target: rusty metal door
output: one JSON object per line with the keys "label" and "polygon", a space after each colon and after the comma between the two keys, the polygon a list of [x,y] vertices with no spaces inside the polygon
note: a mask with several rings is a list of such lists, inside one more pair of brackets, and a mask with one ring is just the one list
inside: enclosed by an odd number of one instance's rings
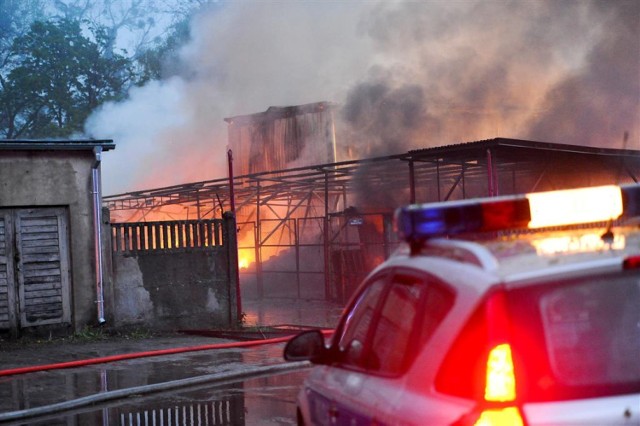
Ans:
{"label": "rusty metal door", "polygon": [[68,248],[68,226],[67,213],[64,208],[33,208],[29,209],[0,209],[0,329],[8,329],[13,332],[20,328],[50,324],[69,323],[71,318],[70,303],[70,266]]}

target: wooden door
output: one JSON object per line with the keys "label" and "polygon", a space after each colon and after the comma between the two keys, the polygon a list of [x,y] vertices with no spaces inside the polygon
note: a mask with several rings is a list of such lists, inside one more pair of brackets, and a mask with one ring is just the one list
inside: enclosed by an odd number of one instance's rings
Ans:
{"label": "wooden door", "polygon": [[16,288],[14,276],[14,257],[15,253],[13,241],[13,228],[12,215],[10,210],[0,210],[0,330],[7,329],[13,332],[17,331],[17,326],[16,307],[15,303],[16,299]]}
{"label": "wooden door", "polygon": [[71,318],[70,299],[70,267],[68,245],[68,224],[66,208],[31,208],[27,209],[0,210],[0,328],[13,330],[20,328],[50,324],[69,323]]}
{"label": "wooden door", "polygon": [[17,270],[20,307],[20,323],[22,327],[47,324],[70,322],[70,292],[68,244],[67,242],[68,228],[65,209],[61,208],[17,209],[15,216],[16,244],[18,255],[16,264]]}

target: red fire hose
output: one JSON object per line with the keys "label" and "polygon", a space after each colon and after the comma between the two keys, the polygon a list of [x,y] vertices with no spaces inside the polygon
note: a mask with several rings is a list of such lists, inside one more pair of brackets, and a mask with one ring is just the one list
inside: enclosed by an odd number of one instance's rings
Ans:
{"label": "red fire hose", "polygon": [[[198,351],[217,349],[237,348],[279,343],[289,340],[292,336],[281,337],[268,339],[238,342],[219,343],[157,350],[115,355],[95,358],[65,362],[0,370],[0,377],[5,376],[58,369],[71,368],[138,358],[148,357]],[[323,334],[330,335],[334,330],[321,330]]]}

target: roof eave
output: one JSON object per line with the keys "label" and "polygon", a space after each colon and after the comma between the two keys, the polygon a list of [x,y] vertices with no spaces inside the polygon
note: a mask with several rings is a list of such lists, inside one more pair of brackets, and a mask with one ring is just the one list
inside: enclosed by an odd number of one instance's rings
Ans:
{"label": "roof eave", "polygon": [[101,147],[103,151],[107,151],[115,149],[115,144],[113,140],[107,139],[97,140],[93,139],[79,140],[54,140],[32,139],[0,139],[0,149],[5,151],[10,150],[92,150],[97,147]]}

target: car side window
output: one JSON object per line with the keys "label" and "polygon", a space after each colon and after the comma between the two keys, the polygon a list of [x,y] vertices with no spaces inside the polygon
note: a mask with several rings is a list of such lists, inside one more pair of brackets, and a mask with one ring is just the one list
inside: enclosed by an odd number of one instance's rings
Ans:
{"label": "car side window", "polygon": [[421,299],[425,287],[420,283],[393,282],[387,295],[374,331],[372,342],[367,358],[367,368],[385,375],[396,375],[403,371],[410,351],[410,345],[415,344],[417,331],[417,321]]}
{"label": "car side window", "polygon": [[399,270],[391,280],[390,289],[386,296],[379,318],[373,325],[371,349],[366,354],[368,362],[366,367],[380,374],[393,376],[404,373],[419,351],[433,334],[453,305],[455,294],[442,283],[426,274],[410,271]]}
{"label": "car side window", "polygon": [[420,348],[429,339],[443,320],[453,305],[455,297],[453,291],[445,287],[443,284],[433,281],[427,287],[424,303],[424,315],[421,321],[420,333],[418,339]]}
{"label": "car side window", "polygon": [[435,331],[453,304],[455,294],[440,282],[426,274],[411,270],[400,270],[391,276],[385,275],[374,278],[356,300],[343,323],[337,343],[340,354],[339,362],[343,365],[355,367],[382,375],[393,376],[403,373],[412,361],[418,351]]}
{"label": "car side window", "polygon": [[346,364],[354,365],[360,367],[364,367],[364,347],[377,307],[380,302],[381,294],[384,288],[386,277],[382,276],[373,280],[361,294],[353,305],[350,312],[347,316],[343,328],[343,333],[338,342],[338,348],[343,355],[341,361]]}

